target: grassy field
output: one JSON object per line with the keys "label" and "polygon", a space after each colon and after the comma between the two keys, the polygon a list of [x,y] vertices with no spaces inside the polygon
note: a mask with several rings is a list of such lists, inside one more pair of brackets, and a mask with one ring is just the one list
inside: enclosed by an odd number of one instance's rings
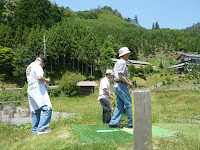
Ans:
{"label": "grassy field", "polygon": [[[100,104],[97,100],[98,93],[97,88],[95,94],[96,95],[70,98],[65,97],[51,98],[54,111],[73,113],[76,113],[76,118],[70,118],[51,122],[50,127],[54,130],[50,133],[45,135],[31,135],[31,124],[27,124],[19,126],[10,126],[0,123],[0,150],[19,149],[45,150],[48,149],[62,149],[83,150],[98,149],[128,150],[133,149],[133,142],[125,141],[98,143],[81,143],[76,136],[72,129],[74,127],[81,125],[85,126],[88,125],[102,125],[102,109]],[[156,126],[176,132],[175,136],[169,137],[153,137],[153,149],[166,150],[199,150],[200,148],[199,134],[200,114],[199,107],[200,109],[200,96],[199,89],[181,89],[177,90],[161,89],[152,91],[152,124]],[[125,113],[123,114],[122,119],[125,121],[121,124],[127,124]]]}

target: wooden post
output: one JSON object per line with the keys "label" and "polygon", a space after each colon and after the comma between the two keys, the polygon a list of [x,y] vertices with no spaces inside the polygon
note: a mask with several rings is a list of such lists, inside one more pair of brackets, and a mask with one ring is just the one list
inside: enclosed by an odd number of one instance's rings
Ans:
{"label": "wooden post", "polygon": [[152,150],[152,134],[151,115],[151,91],[147,90],[148,91],[134,91],[134,100],[135,110],[134,115],[135,119],[134,126],[134,150]]}

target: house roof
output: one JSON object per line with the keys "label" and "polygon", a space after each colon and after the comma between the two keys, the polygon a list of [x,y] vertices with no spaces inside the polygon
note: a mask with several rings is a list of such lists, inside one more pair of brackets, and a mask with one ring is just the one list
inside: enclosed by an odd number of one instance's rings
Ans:
{"label": "house roof", "polygon": [[200,54],[186,54],[185,53],[181,54],[180,57],[179,55],[177,59],[176,57],[176,60],[180,59],[181,56],[191,57],[195,58],[193,57],[200,58]]}
{"label": "house roof", "polygon": [[178,68],[183,68],[185,65],[185,63],[180,63],[182,64],[175,65],[168,67],[167,68],[167,69]]}
{"label": "house roof", "polygon": [[77,83],[77,86],[98,86],[98,84],[94,81],[81,81]]}

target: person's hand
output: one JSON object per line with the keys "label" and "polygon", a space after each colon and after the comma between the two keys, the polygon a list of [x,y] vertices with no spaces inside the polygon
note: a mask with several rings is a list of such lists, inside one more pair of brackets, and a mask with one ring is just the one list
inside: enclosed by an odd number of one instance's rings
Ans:
{"label": "person's hand", "polygon": [[50,80],[49,77],[48,79],[47,77],[46,82],[48,82],[49,84]]}
{"label": "person's hand", "polygon": [[112,99],[112,96],[110,94],[109,98]]}
{"label": "person's hand", "polygon": [[131,83],[129,83],[128,87],[129,85],[129,88],[133,89],[133,84]]}

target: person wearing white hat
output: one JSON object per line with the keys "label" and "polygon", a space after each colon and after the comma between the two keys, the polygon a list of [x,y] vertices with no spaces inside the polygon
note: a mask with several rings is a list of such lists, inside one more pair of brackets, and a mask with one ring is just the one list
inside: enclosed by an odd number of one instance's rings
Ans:
{"label": "person wearing white hat", "polygon": [[101,80],[99,88],[99,94],[98,99],[100,102],[102,106],[103,110],[103,123],[109,123],[111,119],[111,112],[112,110],[110,104],[110,100],[112,97],[110,93],[111,92],[110,85],[110,79],[114,78],[113,77],[113,71],[111,69],[107,69],[109,70],[106,70],[106,76]]}
{"label": "person wearing white hat", "polygon": [[126,47],[122,47],[119,51],[119,56],[120,58],[116,63],[114,67],[114,82],[115,80],[114,87],[114,91],[117,96],[116,100],[117,102],[117,106],[110,122],[109,125],[110,128],[123,128],[117,124],[120,122],[121,117],[124,110],[124,104],[126,107],[126,113],[128,117],[128,126],[126,127],[132,128],[133,125],[132,120],[132,100],[130,96],[129,89],[129,88],[133,88],[133,84],[129,81],[128,72],[127,60],[128,60],[130,52],[128,48]]}
{"label": "person wearing white hat", "polygon": [[[27,91],[30,109],[32,113],[32,134],[42,134],[51,132],[51,129],[47,129],[50,123],[52,112],[52,107],[48,93],[46,87],[46,82],[49,83],[50,81],[50,79],[44,77],[44,73],[43,68],[44,68],[46,63],[46,59],[43,57],[39,57],[27,67],[26,71],[26,75],[28,83],[28,87]],[[43,111],[43,113],[40,117],[41,111]]]}

